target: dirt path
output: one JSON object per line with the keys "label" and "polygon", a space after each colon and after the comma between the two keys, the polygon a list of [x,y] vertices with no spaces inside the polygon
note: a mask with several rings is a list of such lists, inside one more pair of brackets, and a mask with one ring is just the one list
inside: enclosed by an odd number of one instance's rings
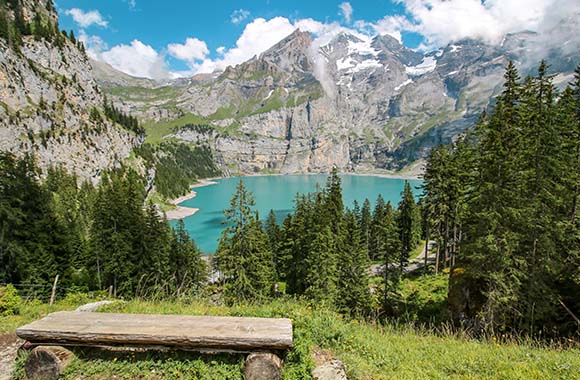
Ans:
{"label": "dirt path", "polygon": [[11,380],[11,376],[14,366],[17,355],[18,348],[22,345],[23,341],[18,338],[13,332],[9,334],[4,334],[0,335],[0,380]]}

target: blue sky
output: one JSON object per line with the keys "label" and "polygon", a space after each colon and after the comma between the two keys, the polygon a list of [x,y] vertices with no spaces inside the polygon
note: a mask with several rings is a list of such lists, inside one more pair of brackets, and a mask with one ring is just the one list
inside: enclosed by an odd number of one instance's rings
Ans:
{"label": "blue sky", "polygon": [[308,30],[317,38],[334,35],[342,31],[351,31],[363,39],[378,34],[390,34],[409,47],[425,50],[433,49],[460,38],[480,38],[496,44],[505,33],[518,30],[539,28],[557,2],[568,2],[577,8],[575,0],[401,0],[352,0],[348,1],[318,0],[286,0],[204,1],[182,0],[161,1],[145,0],[57,0],[61,28],[74,31],[85,42],[93,58],[105,61],[117,68],[136,76],[156,77],[186,76],[201,72],[208,72],[237,64],[266,49],[298,27]]}

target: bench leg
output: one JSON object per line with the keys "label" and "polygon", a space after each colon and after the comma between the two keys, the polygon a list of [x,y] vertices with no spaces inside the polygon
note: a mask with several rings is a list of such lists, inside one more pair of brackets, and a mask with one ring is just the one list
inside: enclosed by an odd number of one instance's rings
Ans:
{"label": "bench leg", "polygon": [[63,347],[57,346],[38,346],[31,351],[25,363],[25,372],[28,380],[57,380],[59,376],[65,369],[68,364],[73,357],[73,353]]}
{"label": "bench leg", "polygon": [[282,360],[277,355],[269,353],[252,353],[246,358],[245,365],[245,380],[280,380],[281,376]]}

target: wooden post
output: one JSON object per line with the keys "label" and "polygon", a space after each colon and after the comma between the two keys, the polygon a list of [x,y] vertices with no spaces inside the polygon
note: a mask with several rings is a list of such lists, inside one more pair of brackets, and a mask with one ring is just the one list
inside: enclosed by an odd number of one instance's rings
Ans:
{"label": "wooden post", "polygon": [[58,273],[55,277],[54,282],[52,288],[50,301],[50,305],[53,305],[54,302],[56,289],[59,277]]}
{"label": "wooden post", "polygon": [[57,380],[68,364],[73,357],[73,353],[59,346],[40,346],[33,349],[29,355],[25,363],[25,368],[26,378],[29,380]]}
{"label": "wooden post", "polygon": [[252,353],[247,358],[245,363],[244,376],[244,380],[281,380],[281,375],[282,361],[278,356],[271,353]]}
{"label": "wooden post", "polygon": [[111,297],[112,297],[113,293],[113,285],[110,285],[108,292],[108,296]]}

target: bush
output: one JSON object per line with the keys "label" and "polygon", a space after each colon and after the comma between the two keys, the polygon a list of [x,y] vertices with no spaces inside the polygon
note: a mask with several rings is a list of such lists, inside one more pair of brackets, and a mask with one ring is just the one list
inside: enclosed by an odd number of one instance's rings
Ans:
{"label": "bush", "polygon": [[15,315],[19,314],[20,308],[22,301],[13,285],[9,284],[6,286],[0,287],[0,316],[4,316]]}

